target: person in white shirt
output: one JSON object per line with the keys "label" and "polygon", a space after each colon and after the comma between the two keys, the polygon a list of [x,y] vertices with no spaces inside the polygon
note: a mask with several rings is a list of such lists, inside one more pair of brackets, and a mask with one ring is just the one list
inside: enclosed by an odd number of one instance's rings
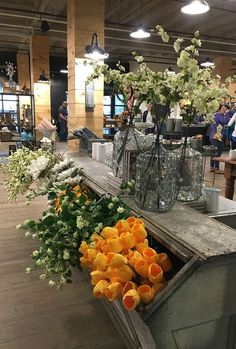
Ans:
{"label": "person in white shirt", "polygon": [[228,127],[232,126],[234,123],[234,129],[232,135],[232,149],[236,149],[236,111],[228,123]]}
{"label": "person in white shirt", "polygon": [[[150,102],[147,106],[147,110],[145,112],[144,110],[143,117],[143,122],[149,123],[153,123],[154,122],[153,118],[152,113],[153,104],[151,103]],[[155,133],[154,132],[154,127],[150,127],[145,130],[145,134]]]}

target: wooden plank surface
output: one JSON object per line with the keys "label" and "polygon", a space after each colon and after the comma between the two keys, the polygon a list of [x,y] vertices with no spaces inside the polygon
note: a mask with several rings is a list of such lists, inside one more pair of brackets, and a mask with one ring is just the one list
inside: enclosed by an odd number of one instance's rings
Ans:
{"label": "wooden plank surface", "polygon": [[37,199],[28,209],[22,200],[17,205],[6,202],[6,197],[0,177],[0,349],[112,349],[122,349],[126,347],[100,302],[93,297],[88,281],[84,274],[76,270],[73,277],[74,283],[59,291],[53,288],[48,288],[47,283],[38,279],[39,273],[25,274],[25,268],[30,265],[31,261],[30,255],[37,245],[36,241],[25,239],[24,232],[15,230],[16,225],[22,223],[26,219],[39,217],[46,203],[44,199]]}

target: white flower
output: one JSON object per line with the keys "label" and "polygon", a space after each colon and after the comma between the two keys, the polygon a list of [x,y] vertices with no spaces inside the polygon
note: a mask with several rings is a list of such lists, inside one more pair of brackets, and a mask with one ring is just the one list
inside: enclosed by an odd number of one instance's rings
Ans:
{"label": "white flower", "polygon": [[49,287],[53,287],[55,284],[56,283],[52,280],[51,279],[48,283]]}
{"label": "white flower", "polygon": [[74,232],[76,233],[73,233],[73,237],[76,238],[78,238],[78,232]]}
{"label": "white flower", "polygon": [[52,249],[48,248],[47,250],[47,254],[50,255],[53,253]]}
{"label": "white flower", "polygon": [[133,178],[131,181],[132,184],[135,184],[135,180]]}
{"label": "white flower", "polygon": [[103,227],[103,223],[99,223],[98,226],[101,230]]}
{"label": "white flower", "polygon": [[36,234],[32,234],[32,238],[35,239],[37,238],[37,234],[35,233]]}
{"label": "white flower", "polygon": [[62,276],[61,275],[60,282],[61,286],[62,285],[66,283],[66,278]]}
{"label": "white flower", "polygon": [[26,238],[31,236],[31,234],[28,230],[26,233],[25,231],[25,236]]}
{"label": "white flower", "polygon": [[109,209],[111,210],[114,206],[114,204],[113,203],[109,203],[108,206]]}
{"label": "white flower", "polygon": [[32,257],[37,257],[39,253],[39,251],[38,250],[34,250],[32,254],[34,256]]}
{"label": "white flower", "polygon": [[31,271],[31,268],[29,267],[26,268],[26,272],[28,275]]}
{"label": "white flower", "polygon": [[46,279],[47,275],[46,277],[46,274],[42,274],[38,277],[42,280]]}
{"label": "white flower", "polygon": [[37,266],[41,266],[42,265],[42,261],[39,257],[38,261],[37,259],[36,262],[35,262]]}
{"label": "white flower", "polygon": [[119,202],[119,198],[115,197],[113,197],[112,200],[113,203],[115,203]]}
{"label": "white flower", "polygon": [[43,156],[40,156],[36,159],[31,161],[31,164],[27,167],[28,173],[28,174],[32,176],[35,181],[40,175],[47,167],[49,162],[49,158],[46,157],[42,155]]}
{"label": "white flower", "polygon": [[123,213],[124,212],[124,208],[119,206],[117,209],[118,214],[119,213]]}
{"label": "white flower", "polygon": [[22,228],[22,224],[18,224],[16,227],[16,229],[21,229]]}
{"label": "white flower", "polygon": [[70,259],[70,255],[68,250],[64,250],[63,255],[63,259],[65,260],[69,260]]}

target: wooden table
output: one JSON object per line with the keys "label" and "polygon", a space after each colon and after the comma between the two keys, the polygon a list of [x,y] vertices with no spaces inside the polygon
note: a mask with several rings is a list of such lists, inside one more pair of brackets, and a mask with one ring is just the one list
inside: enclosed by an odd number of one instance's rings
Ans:
{"label": "wooden table", "polygon": [[225,197],[229,199],[233,200],[234,192],[234,183],[236,176],[236,161],[231,159],[227,157],[214,157],[213,160],[214,160],[225,163],[224,176],[226,180],[225,193]]}

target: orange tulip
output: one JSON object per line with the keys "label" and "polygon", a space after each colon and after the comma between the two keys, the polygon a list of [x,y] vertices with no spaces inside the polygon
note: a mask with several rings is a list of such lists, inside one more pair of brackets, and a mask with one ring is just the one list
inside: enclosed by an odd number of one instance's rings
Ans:
{"label": "orange tulip", "polygon": [[91,282],[94,287],[100,280],[106,279],[106,274],[104,272],[96,270],[97,271],[92,271],[90,274],[91,278]]}
{"label": "orange tulip", "polygon": [[148,240],[146,239],[145,238],[144,242],[136,243],[135,248],[136,250],[142,254],[145,247],[146,249],[148,246]]}
{"label": "orange tulip", "polygon": [[120,282],[111,282],[107,288],[105,292],[105,296],[111,301],[113,301],[119,297],[121,296],[123,288],[123,284]]}
{"label": "orange tulip", "polygon": [[138,251],[134,251],[129,260],[129,264],[134,267],[137,261],[142,260],[143,260],[143,258],[142,256]]}
{"label": "orange tulip", "polygon": [[108,265],[110,265],[112,259],[115,254],[114,252],[109,252],[106,254],[107,258]]}
{"label": "orange tulip", "polygon": [[145,247],[147,248],[144,248],[143,253],[142,252],[144,260],[146,260],[148,263],[149,264],[157,262],[157,252],[153,249],[149,247]]}
{"label": "orange tulip", "polygon": [[136,290],[132,289],[133,290],[129,290],[123,297],[123,303],[126,309],[128,310],[132,310],[136,308],[136,307],[140,302],[140,298],[139,294]]}
{"label": "orange tulip", "polygon": [[132,271],[129,266],[125,265],[124,264],[121,268],[117,268],[117,276],[116,274],[117,280],[118,278],[121,282],[125,283],[129,281],[134,277],[134,273]]}
{"label": "orange tulip", "polygon": [[84,241],[82,241],[80,247],[79,248],[79,252],[83,254],[87,251],[89,247],[87,243]]}
{"label": "orange tulip", "polygon": [[109,284],[107,280],[100,280],[95,286],[93,290],[93,293],[96,298],[100,298],[104,297],[105,293],[106,290]]}
{"label": "orange tulip", "polygon": [[103,271],[105,271],[107,267],[107,264],[108,260],[105,254],[104,254],[100,252],[98,252],[93,262],[94,267],[98,270]]}
{"label": "orange tulip", "polygon": [[131,234],[132,232],[133,236],[137,243],[142,242],[146,239],[147,235],[147,231],[145,230],[144,225],[139,223],[140,224],[135,223],[131,229]]}
{"label": "orange tulip", "polygon": [[172,268],[172,263],[169,257],[166,253],[161,253],[159,254],[158,255],[158,265],[159,263],[161,267],[163,271],[163,272],[167,272],[171,270]]}
{"label": "orange tulip", "polygon": [[132,249],[123,249],[122,253],[128,260],[133,256],[134,252]]}
{"label": "orange tulip", "polygon": [[120,252],[122,251],[123,247],[118,237],[111,237],[107,239],[107,244],[111,252],[121,253]]}
{"label": "orange tulip", "polygon": [[153,283],[158,283],[162,281],[163,277],[163,271],[161,267],[157,264],[155,263],[153,263],[149,266],[148,271],[148,276],[149,280]]}
{"label": "orange tulip", "polygon": [[135,217],[129,217],[125,220],[129,223],[129,224],[131,228],[135,223],[136,219]]}
{"label": "orange tulip", "polygon": [[82,268],[91,269],[92,269],[92,263],[87,260],[86,258],[82,257],[80,257],[80,263],[82,267]]}
{"label": "orange tulip", "polygon": [[119,233],[130,231],[130,224],[125,220],[120,220],[116,223],[115,227],[118,229]]}
{"label": "orange tulip", "polygon": [[116,253],[115,252],[110,262],[110,266],[115,268],[119,268],[128,263],[127,258],[120,254]]}
{"label": "orange tulip", "polygon": [[137,285],[133,282],[132,281],[128,281],[128,283],[127,281],[123,288],[122,294],[124,295],[125,294],[130,290],[135,289],[137,289]]}
{"label": "orange tulip", "polygon": [[124,232],[120,234],[120,241],[124,249],[130,249],[134,247],[136,242],[132,234],[128,231],[126,232]]}
{"label": "orange tulip", "polygon": [[91,262],[91,264],[94,260],[96,256],[97,252],[96,250],[92,248],[88,248],[87,251],[84,252],[84,258],[88,260],[88,262]]}
{"label": "orange tulip", "polygon": [[91,236],[91,240],[96,243],[100,241],[104,241],[103,237],[100,235],[96,233],[93,233]]}
{"label": "orange tulip", "polygon": [[154,292],[154,294],[156,294],[160,292],[165,286],[163,282],[159,283],[157,283],[153,284],[152,288]]}
{"label": "orange tulip", "polygon": [[142,219],[138,218],[136,218],[136,222],[134,223],[138,224],[142,224],[144,227],[144,223]]}
{"label": "orange tulip", "polygon": [[137,289],[138,292],[141,300],[146,304],[150,302],[154,297],[154,292],[152,288],[148,285],[146,284],[142,284],[144,285],[140,285]]}
{"label": "orange tulip", "polygon": [[118,235],[118,230],[116,228],[112,227],[107,227],[103,228],[101,235],[106,239],[112,237],[117,237]]}
{"label": "orange tulip", "polygon": [[140,275],[145,278],[148,276],[149,264],[143,259],[141,259],[137,261],[134,266],[136,272]]}
{"label": "orange tulip", "polygon": [[110,252],[110,249],[106,241],[107,240],[104,240],[100,242],[95,246],[98,248],[103,252],[105,253],[105,254]]}

